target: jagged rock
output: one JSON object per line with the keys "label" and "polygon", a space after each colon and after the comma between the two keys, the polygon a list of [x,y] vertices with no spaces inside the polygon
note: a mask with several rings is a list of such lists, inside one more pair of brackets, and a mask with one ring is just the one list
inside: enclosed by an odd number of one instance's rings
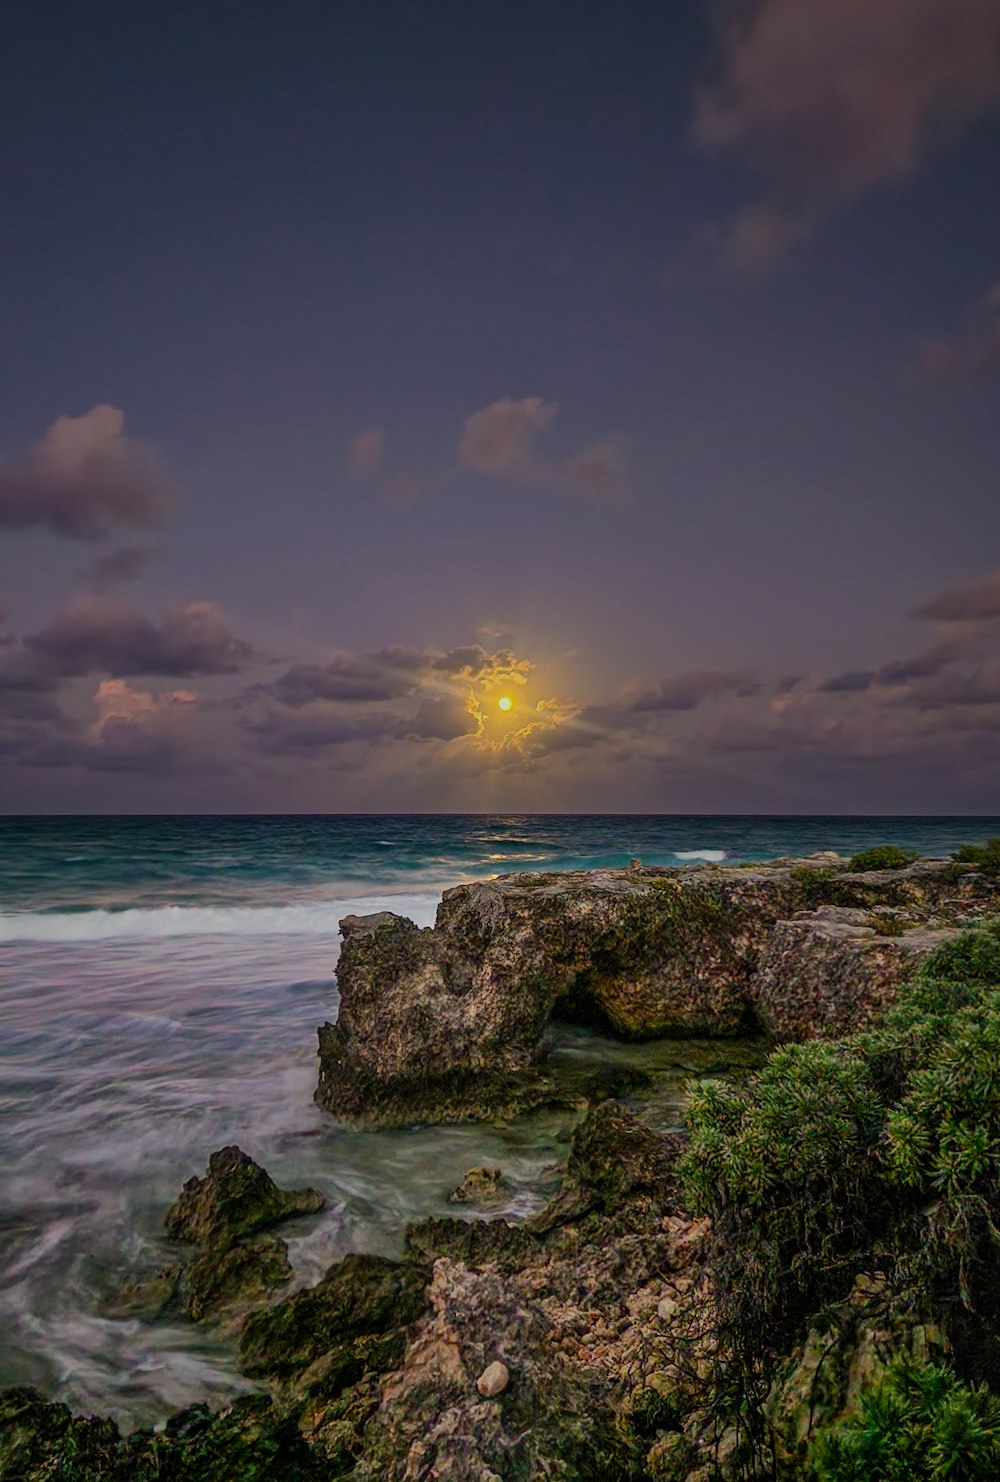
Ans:
{"label": "jagged rock", "polygon": [[765,947],[752,987],[755,1010],[765,1031],[781,1039],[839,1037],[867,1027],[893,999],[901,981],[937,946],[954,934],[950,929],[906,928],[906,919],[892,913],[887,920],[901,924],[901,934],[885,935],[885,922],[860,909],[829,907],[775,925]]}
{"label": "jagged rock", "polygon": [[590,1212],[610,1210],[621,1205],[627,1198],[647,1195],[655,1199],[661,1211],[668,1209],[676,1198],[677,1190],[672,1168],[683,1141],[677,1134],[659,1134],[611,1100],[594,1108],[576,1130],[562,1187],[541,1212],[528,1221],[527,1227],[533,1234],[542,1234]]}
{"label": "jagged rock", "polygon": [[492,1264],[502,1270],[515,1269],[538,1256],[539,1243],[526,1224],[513,1224],[503,1219],[475,1220],[430,1217],[407,1225],[406,1236],[407,1250],[419,1259],[431,1262],[443,1256],[472,1265]]}
{"label": "jagged rock", "polygon": [[281,1190],[261,1166],[235,1145],[212,1153],[205,1177],[189,1179],[165,1217],[165,1229],[173,1238],[199,1247],[194,1255],[163,1268],[153,1276],[127,1282],[105,1310],[108,1316],[134,1316],[152,1319],[182,1312],[196,1322],[241,1310],[288,1282],[292,1275],[286,1242],[269,1231],[279,1221],[319,1211],[326,1201],[315,1189]]}
{"label": "jagged rock", "polygon": [[237,1146],[229,1146],[211,1154],[205,1177],[187,1180],[178,1199],[169,1209],[165,1218],[166,1231],[176,1239],[206,1247],[225,1245],[292,1217],[314,1213],[324,1206],[324,1197],[314,1189],[281,1190],[263,1168]]}
{"label": "jagged rock", "polygon": [[239,1367],[250,1376],[286,1377],[301,1373],[333,1350],[342,1358],[344,1343],[389,1333],[411,1321],[424,1307],[424,1289],[429,1275],[427,1267],[415,1261],[400,1262],[377,1256],[351,1253],[330,1267],[319,1283],[291,1295],[283,1301],[248,1315],[239,1338]]}
{"label": "jagged rock", "polygon": [[321,1468],[291,1418],[277,1410],[268,1397],[248,1395],[217,1413],[200,1404],[173,1415],[161,1432],[139,1431],[123,1438],[113,1420],[73,1416],[64,1404],[48,1404],[36,1390],[21,1388],[0,1392],[0,1482],[177,1482],[276,1482],[323,1482],[331,1473]]}
{"label": "jagged rock", "polygon": [[[319,1031],[320,1074],[316,1100],[341,1117],[393,1124],[511,1116],[561,1094],[543,1063],[543,1033],[554,1014],[583,1019],[623,1037],[738,1035],[757,1025],[758,971],[777,923],[790,921],[801,911],[831,906],[874,912],[905,911],[919,922],[943,925],[1000,903],[999,882],[953,862],[921,860],[905,869],[856,873],[825,857],[752,866],[599,870],[569,874],[510,875],[445,891],[432,930],[385,912],[369,918],[346,918],[338,975],[341,1003],[339,1020]],[[768,1006],[780,997],[780,984],[767,985]],[[772,974],[781,965],[772,953]]]}
{"label": "jagged rock", "polygon": [[500,1168],[479,1167],[469,1170],[458,1186],[449,1196],[449,1203],[466,1203],[481,1206],[493,1203],[503,1203],[508,1199],[513,1187],[509,1179],[505,1178]]}

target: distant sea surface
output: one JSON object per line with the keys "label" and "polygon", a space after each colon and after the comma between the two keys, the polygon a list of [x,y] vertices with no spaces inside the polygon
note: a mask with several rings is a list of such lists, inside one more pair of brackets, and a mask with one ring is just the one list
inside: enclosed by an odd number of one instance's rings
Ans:
{"label": "distant sea surface", "polygon": [[[944,817],[386,816],[0,818],[0,1384],[33,1382],[82,1410],[112,1413],[126,1425],[152,1423],[194,1399],[220,1403],[243,1387],[226,1345],[185,1323],[148,1325],[107,1315],[108,1302],[123,1281],[172,1259],[161,1229],[165,1207],[215,1148],[237,1141],[282,1182],[320,1186],[329,1201],[322,1215],[286,1230],[297,1281],[311,1280],[347,1249],[397,1251],[405,1220],[448,1211],[447,1193],[476,1163],[501,1163],[513,1179],[512,1214],[536,1208],[552,1185],[566,1124],[548,1113],[508,1126],[360,1132],[340,1127],[313,1105],[316,1026],[336,1016],[337,921],[345,913],[391,908],[429,925],[442,887],[506,872],[621,866],[636,856],[649,865],[744,861],[895,842],[938,856],[1000,832],[1000,820]],[[717,1048],[689,1044],[624,1048],[566,1028],[554,1050],[564,1057],[641,1060],[664,1073],[663,1117],[679,1116],[685,1076],[710,1065]]]}

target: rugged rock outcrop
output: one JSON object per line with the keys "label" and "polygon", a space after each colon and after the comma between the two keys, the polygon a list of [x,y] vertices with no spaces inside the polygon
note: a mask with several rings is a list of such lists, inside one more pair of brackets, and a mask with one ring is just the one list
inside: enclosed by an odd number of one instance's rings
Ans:
{"label": "rugged rock outcrop", "polygon": [[763,1031],[779,1039],[836,1038],[868,1027],[879,1012],[891,1003],[900,982],[931,952],[954,933],[949,928],[921,926],[903,912],[885,911],[879,913],[844,907],[825,907],[776,924],[769,936],[753,979],[753,1004]]}
{"label": "rugged rock outcrop", "polygon": [[[509,1116],[560,1094],[544,1063],[543,1036],[553,1015],[582,1019],[622,1037],[734,1036],[765,1025],[776,1034],[841,1033],[855,1007],[867,1014],[880,1007],[904,962],[919,957],[918,937],[880,952],[857,945],[866,939],[854,916],[823,916],[815,929],[797,925],[801,913],[831,908],[872,914],[871,941],[888,941],[886,921],[933,930],[1000,904],[999,882],[953,862],[921,860],[907,868],[856,873],[823,857],[748,867],[652,868],[509,876],[445,891],[432,930],[390,913],[346,918],[338,975],[341,1000],[339,1020],[320,1029],[318,1101],[340,1117],[389,1123]],[[815,1021],[794,1005],[808,952],[822,957],[840,984],[827,1003],[818,997]]]}
{"label": "rugged rock outcrop", "polygon": [[181,1311],[195,1321],[218,1317],[224,1310],[243,1309],[284,1284],[292,1277],[286,1242],[271,1232],[272,1226],[286,1219],[315,1213],[325,1205],[324,1196],[314,1189],[281,1190],[262,1167],[239,1148],[231,1145],[212,1154],[205,1177],[189,1179],[164,1219],[168,1235],[197,1248],[189,1259],[176,1261],[153,1276],[127,1285],[108,1309],[110,1315],[158,1316]]}

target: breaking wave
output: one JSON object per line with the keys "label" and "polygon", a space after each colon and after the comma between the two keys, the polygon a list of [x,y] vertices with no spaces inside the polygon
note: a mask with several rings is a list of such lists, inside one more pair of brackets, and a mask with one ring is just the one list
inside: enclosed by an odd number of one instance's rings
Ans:
{"label": "breaking wave", "polygon": [[410,917],[420,925],[432,924],[438,895],[383,895],[373,897],[310,901],[282,906],[184,906],[136,907],[113,910],[102,908],[72,911],[42,911],[0,912],[0,942],[34,941],[59,943],[220,936],[250,937],[279,935],[336,937],[338,918],[349,913],[363,914],[387,908]]}

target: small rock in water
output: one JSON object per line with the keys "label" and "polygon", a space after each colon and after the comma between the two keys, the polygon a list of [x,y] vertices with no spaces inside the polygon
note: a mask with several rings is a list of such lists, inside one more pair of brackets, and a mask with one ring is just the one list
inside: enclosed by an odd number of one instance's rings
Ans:
{"label": "small rock in water", "polygon": [[502,1202],[506,1199],[512,1188],[510,1181],[504,1177],[500,1168],[477,1167],[468,1171],[460,1184],[449,1196],[449,1203],[460,1203],[487,1204]]}
{"label": "small rock in water", "polygon": [[476,1387],[480,1395],[487,1398],[495,1397],[504,1391],[509,1383],[510,1376],[506,1365],[500,1361],[492,1361],[478,1378]]}

